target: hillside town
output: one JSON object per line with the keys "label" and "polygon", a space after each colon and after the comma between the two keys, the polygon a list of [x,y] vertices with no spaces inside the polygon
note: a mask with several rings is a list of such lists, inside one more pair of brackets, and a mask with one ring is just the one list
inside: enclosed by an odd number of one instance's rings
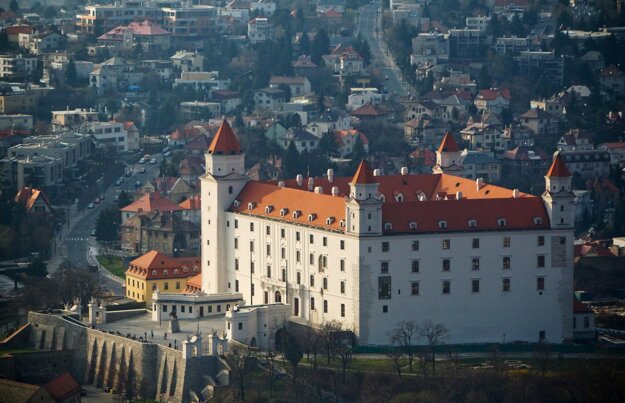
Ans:
{"label": "hillside town", "polygon": [[[0,1],[0,367],[0,391],[7,391],[8,401],[247,401],[472,401],[479,383],[463,385],[471,376],[502,387],[481,389],[485,400],[513,400],[518,388],[528,388],[527,401],[619,401],[625,389],[622,359],[625,331],[625,16],[621,1],[511,0],[20,0]],[[576,381],[582,369],[598,379],[609,377],[611,388]]]}

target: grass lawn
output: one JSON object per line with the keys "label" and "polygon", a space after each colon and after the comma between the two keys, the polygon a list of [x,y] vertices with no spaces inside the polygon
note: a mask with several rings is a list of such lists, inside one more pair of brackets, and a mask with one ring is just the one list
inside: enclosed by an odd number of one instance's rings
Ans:
{"label": "grass lawn", "polygon": [[26,353],[38,351],[34,349],[22,348],[11,348],[13,349],[0,350],[0,356],[2,356],[6,354],[13,354]]}
{"label": "grass lawn", "polygon": [[99,255],[97,258],[98,262],[113,274],[123,279],[125,276],[125,272],[127,268],[125,267],[121,258],[114,256],[103,255]]}

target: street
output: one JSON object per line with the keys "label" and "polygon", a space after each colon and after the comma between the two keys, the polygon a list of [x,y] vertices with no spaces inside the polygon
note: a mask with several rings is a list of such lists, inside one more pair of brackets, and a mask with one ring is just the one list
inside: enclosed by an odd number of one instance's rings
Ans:
{"label": "street", "polygon": [[407,86],[403,81],[400,69],[396,66],[392,57],[388,51],[384,40],[382,36],[382,27],[381,25],[382,13],[378,13],[381,3],[375,2],[360,8],[360,12],[358,24],[360,28],[360,33],[364,36],[368,43],[371,51],[371,65],[376,65],[380,67],[385,80],[385,86],[388,92],[400,96],[407,96],[409,93]]}
{"label": "street", "polygon": [[[132,175],[125,178],[124,183],[120,186],[111,185],[104,191],[105,199],[91,209],[84,209],[75,213],[80,217],[64,240],[66,250],[60,250],[74,266],[86,268],[94,264],[98,248],[98,244],[92,234],[95,228],[100,211],[107,206],[116,204],[115,198],[124,190],[132,198],[136,188],[135,183],[139,180],[143,186],[147,181],[158,176],[162,156],[157,154],[152,157],[156,160],[156,164],[132,164]],[[124,295],[120,281],[100,269],[98,273],[102,286],[117,295]],[[140,168],[145,168],[145,173],[140,173]]]}

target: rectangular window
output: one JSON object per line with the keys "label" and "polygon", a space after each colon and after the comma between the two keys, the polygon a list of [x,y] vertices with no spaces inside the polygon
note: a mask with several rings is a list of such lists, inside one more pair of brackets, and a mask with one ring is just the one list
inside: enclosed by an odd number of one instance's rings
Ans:
{"label": "rectangular window", "polygon": [[381,262],[381,273],[388,273],[389,269],[389,262]]}
{"label": "rectangular window", "polygon": [[544,246],[545,242],[545,237],[543,236],[538,236],[537,241],[538,246]]}
{"label": "rectangular window", "polygon": [[[212,306],[208,306],[208,313],[212,313]],[[253,291],[253,288],[252,289]],[[253,296],[253,293],[252,294]]]}
{"label": "rectangular window", "polygon": [[266,226],[266,235],[269,235],[267,236],[271,235],[271,228],[270,226]]}
{"label": "rectangular window", "polygon": [[419,260],[412,260],[411,263],[411,271],[414,273],[418,273],[419,271]]}
{"label": "rectangular window", "polygon": [[412,251],[418,251],[419,249],[419,241],[417,240],[413,241],[412,242]]}
{"label": "rectangular window", "polygon": [[315,280],[314,275],[310,275],[310,287],[314,287],[315,285]]}
{"label": "rectangular window", "polygon": [[235,238],[234,241],[234,249],[238,249],[238,238]]}
{"label": "rectangular window", "polygon": [[254,296],[255,294],[255,286],[252,282],[251,287],[251,295]]}
{"label": "rectangular window", "polygon": [[309,264],[312,265],[314,264],[314,255],[312,252],[309,256]]}
{"label": "rectangular window", "polygon": [[254,223],[252,222],[250,222],[250,231],[253,232],[254,230]]}
{"label": "rectangular window", "polygon": [[323,300],[323,311],[324,313],[328,313],[328,302],[327,300]]}
{"label": "rectangular window", "polygon": [[537,290],[544,290],[545,288],[545,281],[544,277],[538,277],[537,280]]}
{"label": "rectangular window", "polygon": [[314,236],[315,235],[311,234],[309,236],[309,243],[312,244],[314,243]]}
{"label": "rectangular window", "polygon": [[584,328],[588,329],[590,326],[590,318],[587,316],[585,316],[584,319]]}
{"label": "rectangular window", "polygon": [[383,311],[383,313],[388,313],[388,305],[383,305],[382,309]]}
{"label": "rectangular window", "polygon": [[537,256],[537,268],[538,266],[540,268],[545,267],[545,257],[544,255],[541,255]]}
{"label": "rectangular window", "polygon": [[310,306],[311,310],[315,310],[315,298],[313,297],[311,297],[310,302]]}
{"label": "rectangular window", "polygon": [[301,253],[298,249],[296,252],[296,262],[299,263],[301,262]]}
{"label": "rectangular window", "polygon": [[382,277],[378,277],[378,298],[381,299],[390,299],[391,297],[391,277],[389,276],[380,276]]}
{"label": "rectangular window", "polygon": [[280,231],[281,235],[281,238],[285,238],[285,230],[283,227]]}
{"label": "rectangular window", "polygon": [[389,242],[382,242],[382,252],[389,252],[390,248],[390,246]]}
{"label": "rectangular window", "polygon": [[342,259],[340,261],[340,271],[344,272],[345,270],[345,261],[346,260]]}
{"label": "rectangular window", "polygon": [[478,258],[473,258],[472,261],[472,270],[479,270],[480,266],[480,259]]}
{"label": "rectangular window", "polygon": [[506,278],[502,279],[502,291],[505,292],[509,292],[511,287],[510,280],[509,278]]}
{"label": "rectangular window", "polygon": [[346,282],[342,281],[340,283],[340,290],[341,294],[345,294],[346,292],[346,288],[345,283]]}
{"label": "rectangular window", "polygon": [[443,239],[442,244],[442,248],[445,250],[450,249],[450,240],[448,239]]}
{"label": "rectangular window", "polygon": [[254,241],[250,241],[250,246],[249,244],[250,252],[252,252],[253,254],[254,250]]}
{"label": "rectangular window", "polygon": [[284,259],[286,258],[286,250],[283,246],[281,249],[281,258]]}
{"label": "rectangular window", "polygon": [[419,295],[419,282],[411,282],[411,295]]}
{"label": "rectangular window", "polygon": [[164,285],[164,289],[167,290],[168,290],[168,282],[165,282]]}
{"label": "rectangular window", "polygon": [[180,288],[180,282],[176,282],[176,289],[179,290]]}
{"label": "rectangular window", "polygon": [[450,294],[450,283],[452,283],[448,280],[444,280],[442,284],[442,293],[445,294]]}
{"label": "rectangular window", "polygon": [[445,271],[450,271],[450,259],[443,259],[442,264],[442,270]]}
{"label": "rectangular window", "polygon": [[345,249],[345,242],[344,240],[340,240],[340,249],[343,250]]}
{"label": "rectangular window", "polygon": [[504,237],[503,240],[503,247],[510,247],[511,242],[511,238],[509,237]]}
{"label": "rectangular window", "polygon": [[266,269],[267,277],[270,278],[271,278],[271,266],[267,266],[267,271]]}
{"label": "rectangular window", "polygon": [[472,243],[472,248],[476,249],[479,248],[480,240],[479,238],[473,238]]}
{"label": "rectangular window", "polygon": [[323,237],[322,240],[322,242],[323,246],[327,246],[327,237]]}
{"label": "rectangular window", "polygon": [[300,231],[296,231],[296,241],[300,242],[299,241],[301,240],[301,236]]}
{"label": "rectangular window", "polygon": [[511,267],[511,258],[509,257],[503,257],[502,261],[503,267],[503,269],[510,269]]}
{"label": "rectangular window", "polygon": [[345,317],[345,304],[341,304],[340,308],[341,312],[341,317]]}
{"label": "rectangular window", "polygon": [[234,228],[237,229],[238,227],[238,221],[236,218],[234,221]]}
{"label": "rectangular window", "polygon": [[272,245],[268,244],[266,246],[266,254],[267,256],[271,256],[271,246]]}
{"label": "rectangular window", "polygon": [[480,289],[480,284],[479,280],[475,279],[473,279],[471,285],[472,283],[472,293],[479,293]]}
{"label": "rectangular window", "polygon": [[328,281],[327,277],[324,277],[323,280],[323,289],[326,290],[328,289]]}
{"label": "rectangular window", "polygon": [[296,284],[300,285],[301,283],[301,272],[298,271],[296,274]]}
{"label": "rectangular window", "polygon": [[250,270],[252,274],[255,273],[255,262],[251,261],[253,262],[250,262]]}
{"label": "rectangular window", "polygon": [[239,292],[239,280],[235,280],[235,292]]}
{"label": "rectangular window", "polygon": [[282,282],[286,282],[286,269],[283,268],[281,271],[281,280]]}

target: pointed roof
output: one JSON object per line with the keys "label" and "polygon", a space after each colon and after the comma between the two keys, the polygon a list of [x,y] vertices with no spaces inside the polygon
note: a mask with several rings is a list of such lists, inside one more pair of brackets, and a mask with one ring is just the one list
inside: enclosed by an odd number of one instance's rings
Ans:
{"label": "pointed roof", "polygon": [[219,154],[228,155],[241,153],[241,146],[233,130],[225,118],[207,151],[212,154]]}
{"label": "pointed roof", "polygon": [[350,183],[353,184],[368,184],[376,182],[374,177],[373,172],[368,163],[366,159],[363,159]]}
{"label": "pointed roof", "polygon": [[152,192],[146,194],[126,207],[120,209],[120,211],[127,212],[142,213],[154,211],[160,211],[164,212],[171,211],[173,212],[182,210],[182,208],[157,192]]}
{"label": "pointed roof", "polygon": [[558,151],[555,156],[554,160],[546,176],[549,177],[570,177],[571,174],[564,161],[560,153]]}
{"label": "pointed roof", "polygon": [[458,146],[453,136],[450,132],[447,132],[444,137],[442,142],[438,150],[439,153],[446,152],[458,152],[460,151]]}

